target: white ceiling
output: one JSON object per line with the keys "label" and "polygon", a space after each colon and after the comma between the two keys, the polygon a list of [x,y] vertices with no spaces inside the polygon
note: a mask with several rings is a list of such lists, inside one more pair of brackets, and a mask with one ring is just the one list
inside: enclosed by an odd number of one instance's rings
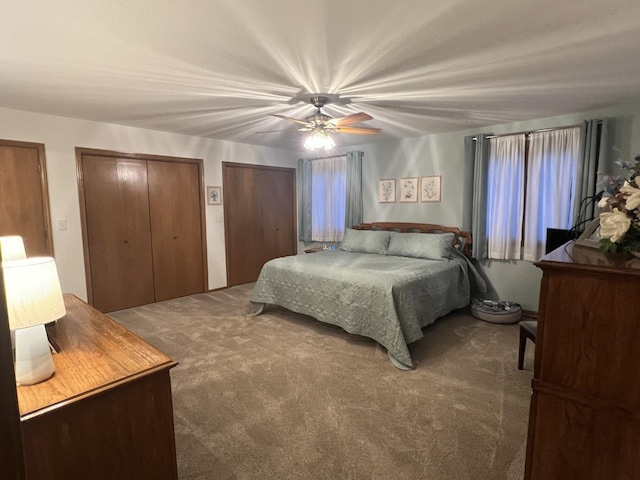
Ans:
{"label": "white ceiling", "polygon": [[640,98],[640,1],[636,0],[378,0],[38,0],[3,0],[0,10],[0,105],[5,107],[280,148],[299,149],[301,132],[255,133],[259,131],[292,128],[295,124],[269,116],[273,113],[300,118],[313,114],[314,108],[301,100],[311,93],[332,93],[340,98],[323,110],[334,118],[363,110],[375,119],[358,125],[383,128],[377,137],[336,135],[337,144],[350,145],[393,138],[404,138],[591,110]]}

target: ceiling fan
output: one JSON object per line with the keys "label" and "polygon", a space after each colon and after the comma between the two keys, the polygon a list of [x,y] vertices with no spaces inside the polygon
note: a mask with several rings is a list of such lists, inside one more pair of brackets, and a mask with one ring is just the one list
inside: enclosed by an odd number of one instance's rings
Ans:
{"label": "ceiling fan", "polygon": [[[311,132],[305,143],[305,147],[309,149],[323,148],[328,149],[336,145],[328,134],[333,133],[360,135],[375,135],[382,130],[377,128],[350,126],[356,123],[372,120],[371,116],[363,112],[356,113],[342,117],[334,118],[325,114],[320,109],[330,102],[326,96],[314,96],[308,101],[318,109],[316,113],[302,120],[282,115],[272,114],[272,116],[296,123],[301,126],[294,130],[305,132]],[[271,133],[269,132],[258,132],[261,133]]]}

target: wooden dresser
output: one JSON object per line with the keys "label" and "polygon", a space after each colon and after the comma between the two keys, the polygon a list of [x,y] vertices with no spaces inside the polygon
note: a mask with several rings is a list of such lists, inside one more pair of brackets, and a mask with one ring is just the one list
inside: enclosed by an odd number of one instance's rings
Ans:
{"label": "wooden dresser", "polygon": [[46,479],[84,480],[117,479],[148,480],[177,479],[176,455],[169,370],[176,365],[174,361],[126,329],[72,295],[65,294],[66,316],[47,329],[62,351],[54,355],[55,373],[49,380],[32,386],[17,386],[23,441],[26,476],[27,480]]}
{"label": "wooden dresser", "polygon": [[593,249],[574,245],[570,242],[541,259],[536,265],[543,270],[540,298],[532,399],[530,414],[525,478],[539,480],[559,479],[566,480],[628,480],[640,478],[640,259],[618,255],[604,255]]}

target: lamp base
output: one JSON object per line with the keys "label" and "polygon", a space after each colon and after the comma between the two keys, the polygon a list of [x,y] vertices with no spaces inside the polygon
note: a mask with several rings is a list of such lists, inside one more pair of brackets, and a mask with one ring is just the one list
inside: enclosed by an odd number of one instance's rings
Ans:
{"label": "lamp base", "polygon": [[44,324],[36,326],[15,330],[15,369],[16,383],[19,385],[32,385],[44,381],[51,377],[55,369]]}

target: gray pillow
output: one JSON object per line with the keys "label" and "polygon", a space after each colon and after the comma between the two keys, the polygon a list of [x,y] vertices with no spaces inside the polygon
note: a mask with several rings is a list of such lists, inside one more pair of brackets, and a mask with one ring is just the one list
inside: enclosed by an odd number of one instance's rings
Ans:
{"label": "gray pillow", "polygon": [[437,260],[445,260],[449,259],[449,254],[454,234],[452,233],[437,234],[413,233],[392,233],[389,245],[387,251],[388,255]]}
{"label": "gray pillow", "polygon": [[385,255],[390,238],[390,232],[386,231],[356,230],[347,228],[342,242],[338,249],[348,252],[361,253],[368,253]]}

